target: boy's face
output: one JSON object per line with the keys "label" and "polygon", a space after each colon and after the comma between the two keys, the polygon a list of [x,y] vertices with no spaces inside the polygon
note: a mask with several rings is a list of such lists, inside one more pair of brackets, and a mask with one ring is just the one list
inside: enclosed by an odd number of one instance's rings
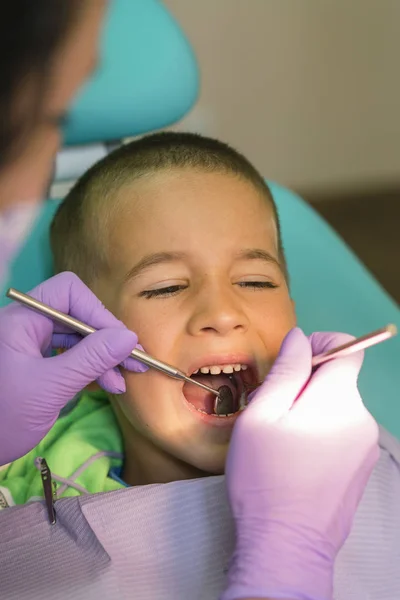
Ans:
{"label": "boy's face", "polygon": [[[139,341],[148,353],[179,368],[189,375],[203,367],[223,367],[228,372],[239,365],[248,366],[245,375],[236,374],[230,385],[241,386],[243,378],[250,384],[264,379],[277,355],[284,337],[295,324],[295,313],[283,272],[279,264],[276,226],[271,205],[250,182],[227,174],[203,172],[187,169],[144,177],[119,191],[119,208],[111,223],[110,252],[111,275],[96,283],[95,291],[111,311],[139,336]],[[125,372],[127,392],[113,401],[124,435],[129,483],[157,482],[197,476],[201,472],[222,474],[232,428],[238,415],[221,417],[210,414],[212,407],[212,396],[151,369],[143,374]],[[204,382],[217,389],[230,375],[209,376],[204,375]]]}

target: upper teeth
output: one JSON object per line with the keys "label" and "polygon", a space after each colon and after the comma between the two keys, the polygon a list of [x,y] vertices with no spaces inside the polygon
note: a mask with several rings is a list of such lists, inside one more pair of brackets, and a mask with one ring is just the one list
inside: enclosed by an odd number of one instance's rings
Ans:
{"label": "upper teeth", "polygon": [[199,373],[199,371],[203,374],[207,374],[209,373],[213,375],[217,375],[222,372],[227,374],[231,374],[235,371],[246,370],[248,367],[244,364],[228,364],[224,365],[220,365],[204,366],[197,370],[193,374]]}

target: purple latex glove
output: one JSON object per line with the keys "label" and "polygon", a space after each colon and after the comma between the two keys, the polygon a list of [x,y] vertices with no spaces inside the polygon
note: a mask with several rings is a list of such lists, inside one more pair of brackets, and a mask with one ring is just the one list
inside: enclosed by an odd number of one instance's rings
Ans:
{"label": "purple latex glove", "polygon": [[285,339],[281,351],[269,375],[235,425],[227,460],[226,477],[229,498],[236,526],[236,547],[229,572],[227,589],[221,600],[248,598],[283,598],[293,600],[327,600],[332,598],[333,570],[336,556],[350,532],[355,512],[378,456],[378,426],[363,404],[357,388],[357,380],[363,358],[362,352],[323,364],[312,374],[311,357],[351,340],[348,335],[333,333],[315,333],[308,339],[300,329],[293,329]]}
{"label": "purple latex glove", "polygon": [[[125,368],[138,372],[147,370],[145,366],[127,357],[137,345],[137,335],[129,330],[107,310],[90,290],[73,273],[61,273],[35,288],[30,294],[48,305],[71,315],[99,330],[85,338],[67,332],[66,328],[21,305],[14,303],[0,310],[0,465],[10,462],[24,455],[38,444],[55,422],[61,409],[84,387],[95,380],[107,391],[118,394],[125,391],[124,379],[116,366],[122,363]],[[69,348],[63,355],[49,357],[51,348]]]}

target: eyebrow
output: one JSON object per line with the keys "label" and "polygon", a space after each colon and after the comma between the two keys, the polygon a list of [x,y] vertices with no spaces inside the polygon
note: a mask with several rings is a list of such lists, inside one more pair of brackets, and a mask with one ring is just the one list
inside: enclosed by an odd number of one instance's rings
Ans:
{"label": "eyebrow", "polygon": [[266,262],[271,263],[282,269],[282,265],[278,259],[268,252],[262,249],[256,248],[248,248],[250,249],[245,249],[239,252],[236,257],[239,260],[262,260]]}
{"label": "eyebrow", "polygon": [[131,268],[125,276],[124,279],[125,282],[129,281],[136,277],[144,271],[154,266],[162,264],[166,264],[181,261],[187,256],[185,253],[179,252],[160,252],[145,256],[135,265]]}
{"label": "eyebrow", "polygon": [[[162,264],[170,264],[175,262],[179,262],[187,258],[187,254],[180,252],[161,252],[147,255],[132,267],[124,277],[124,281],[125,283],[137,277],[145,271],[155,266]],[[262,249],[254,248],[241,250],[236,256],[236,260],[261,260],[276,265],[279,269],[283,269],[278,259],[268,252]]]}

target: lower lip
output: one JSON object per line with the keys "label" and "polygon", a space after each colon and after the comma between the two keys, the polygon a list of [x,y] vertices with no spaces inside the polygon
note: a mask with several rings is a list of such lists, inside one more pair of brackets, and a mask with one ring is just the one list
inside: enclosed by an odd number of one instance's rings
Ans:
{"label": "lower lip", "polygon": [[226,428],[232,427],[240,413],[240,411],[230,416],[221,417],[213,414],[207,414],[202,412],[198,410],[186,400],[186,399],[182,391],[183,401],[185,405],[190,411],[196,415],[196,417],[204,423],[213,427],[217,427]]}

